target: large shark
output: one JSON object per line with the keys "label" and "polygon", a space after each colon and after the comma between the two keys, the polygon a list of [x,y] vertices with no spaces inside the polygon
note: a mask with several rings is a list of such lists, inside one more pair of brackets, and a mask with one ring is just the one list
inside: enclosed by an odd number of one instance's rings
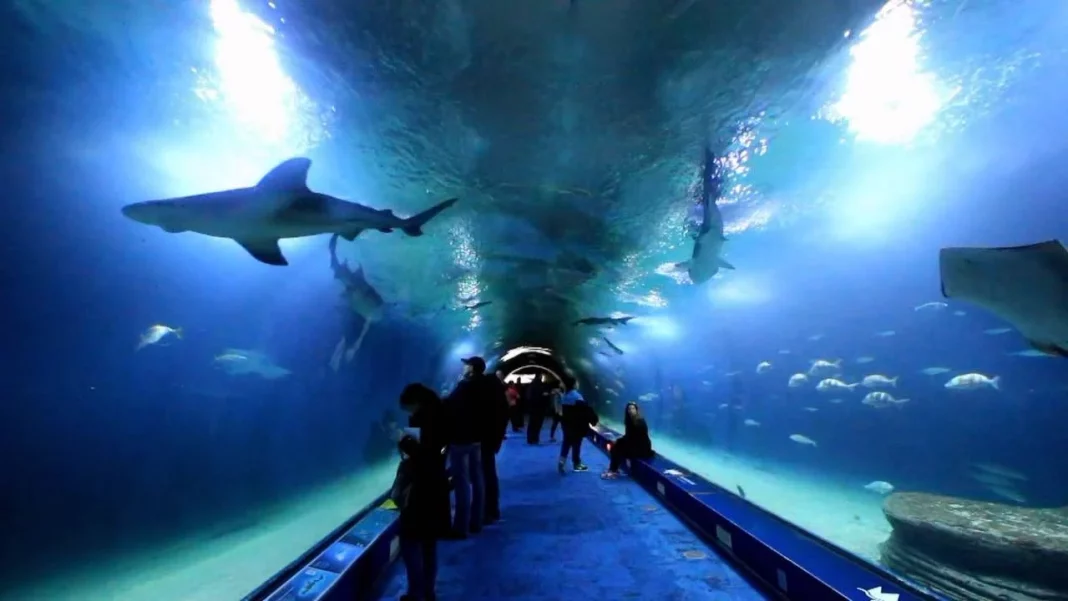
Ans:
{"label": "large shark", "polygon": [[694,237],[695,241],[691,260],[675,264],[676,268],[686,270],[695,286],[711,279],[719,272],[720,268],[735,269],[733,265],[725,261],[721,256],[725,240],[723,219],[715,202],[720,195],[722,183],[715,157],[707,145],[704,150],[701,199],[702,221]]}
{"label": "large shark", "polygon": [[1014,326],[1034,348],[1045,353],[1068,358],[1068,250],[1058,241],[1053,240],[1030,245],[994,248],[945,248],[940,250],[939,259],[942,295],[948,298],[957,298],[973,303],[994,313]]}
{"label": "large shark", "polygon": [[312,160],[305,158],[292,158],[273,168],[255,186],[176,198],[135,203],[121,208],[124,215],[141,223],[158,226],[165,231],[174,233],[190,231],[214,237],[231,238],[262,263],[279,266],[288,264],[278,245],[279,239],[304,237],[333,232],[350,241],[364,230],[373,229],[384,232],[399,229],[409,236],[420,236],[426,223],[456,202],[455,198],[444,201],[410,218],[399,218],[389,210],[379,210],[309,190],[306,181]]}
{"label": "large shark", "polygon": [[[338,259],[336,249],[339,235],[335,234],[330,241],[331,268],[336,279],[345,287],[342,294],[348,309],[360,315],[364,320],[361,332],[356,340],[344,352],[345,362],[351,362],[362,343],[372,323],[380,321],[384,316],[385,302],[377,291],[367,280],[361,266],[352,271],[346,263]],[[345,338],[342,338],[335,350],[330,363],[332,369],[336,372],[340,365],[341,351],[345,346]]]}

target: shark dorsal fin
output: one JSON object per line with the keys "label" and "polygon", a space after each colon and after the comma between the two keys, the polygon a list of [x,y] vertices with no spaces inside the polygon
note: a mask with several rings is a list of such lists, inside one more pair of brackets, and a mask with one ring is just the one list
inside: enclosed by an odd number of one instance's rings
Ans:
{"label": "shark dorsal fin", "polygon": [[266,174],[258,183],[256,187],[263,190],[281,190],[290,191],[307,189],[307,175],[311,165],[311,159],[299,157],[289,159],[279,164]]}

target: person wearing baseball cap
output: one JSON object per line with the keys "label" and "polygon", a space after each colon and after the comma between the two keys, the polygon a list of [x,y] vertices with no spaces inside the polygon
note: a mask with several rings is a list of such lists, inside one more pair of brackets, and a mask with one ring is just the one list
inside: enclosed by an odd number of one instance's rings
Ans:
{"label": "person wearing baseball cap", "polygon": [[500,502],[499,481],[496,463],[496,455],[499,451],[506,436],[508,419],[508,405],[505,386],[502,380],[494,374],[486,374],[487,367],[484,358],[477,356],[462,359],[465,366],[465,379],[471,379],[478,383],[476,399],[476,412],[473,417],[478,433],[480,448],[480,460],[483,483],[483,513],[480,523],[484,525],[493,523],[500,519]]}

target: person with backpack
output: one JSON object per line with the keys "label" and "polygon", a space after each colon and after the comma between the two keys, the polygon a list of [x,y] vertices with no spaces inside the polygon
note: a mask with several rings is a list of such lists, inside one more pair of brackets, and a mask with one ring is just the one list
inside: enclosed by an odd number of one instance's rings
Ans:
{"label": "person with backpack", "polygon": [[577,379],[573,376],[566,376],[563,383],[566,391],[559,400],[560,406],[561,425],[563,441],[561,447],[558,463],[558,472],[564,475],[567,456],[570,451],[573,468],[574,472],[583,472],[588,471],[588,467],[581,462],[581,445],[591,426],[598,424],[598,417],[578,390],[579,386]]}

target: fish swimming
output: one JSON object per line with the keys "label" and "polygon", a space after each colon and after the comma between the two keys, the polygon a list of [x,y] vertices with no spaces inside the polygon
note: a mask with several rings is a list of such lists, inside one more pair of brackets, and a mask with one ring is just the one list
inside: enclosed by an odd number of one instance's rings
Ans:
{"label": "fish swimming", "polygon": [[898,377],[889,377],[879,374],[872,374],[864,377],[861,382],[861,385],[867,388],[892,387],[896,387],[898,379]]}
{"label": "fish swimming", "polygon": [[942,294],[947,298],[956,298],[970,302],[992,312],[1015,327],[1033,348],[1048,354],[1068,358],[1068,251],[1057,239],[1030,245],[990,248],[942,248],[939,255]]}
{"label": "fish swimming", "polygon": [[408,219],[398,217],[389,210],[379,210],[309,190],[306,181],[312,160],[305,158],[292,158],[281,163],[265,175],[255,186],[189,196],[135,203],[123,207],[122,212],[126,217],[147,225],[154,225],[170,233],[190,231],[213,237],[233,239],[257,260],[270,265],[284,266],[288,264],[279,247],[279,239],[304,237],[327,233],[335,233],[350,241],[368,228],[388,233],[398,228],[409,236],[422,236],[422,226],[455,203],[457,198],[448,199]]}
{"label": "fish swimming", "polygon": [[150,327],[143,332],[135,351],[138,351],[147,346],[159,343],[167,337],[171,335],[179,339],[183,338],[182,328],[172,328],[165,325],[157,324]]}
{"label": "fish swimming", "polygon": [[734,266],[724,260],[721,256],[725,239],[723,219],[715,203],[721,192],[722,183],[715,157],[710,148],[705,146],[702,175],[701,207],[703,216],[702,222],[695,236],[695,242],[691,260],[675,264],[676,269],[685,269],[694,285],[699,285],[713,278],[721,268],[735,270]]}
{"label": "fish swimming", "polygon": [[938,311],[946,308],[949,304],[942,302],[928,302],[914,307],[914,311]]}
{"label": "fish swimming", "polygon": [[[367,280],[361,266],[352,271],[346,263],[337,259],[336,248],[339,235],[335,234],[331,239],[329,244],[331,263],[331,268],[335,276],[344,286],[342,294],[348,309],[361,316],[364,320],[360,334],[344,353],[346,362],[351,362],[362,343],[372,323],[380,321],[384,315],[385,302],[377,291]],[[332,358],[331,363],[332,370],[337,371],[338,361]]]}
{"label": "fish swimming", "polygon": [[842,381],[832,378],[827,378],[822,380],[816,385],[816,391],[823,392],[852,391],[859,383],[848,384]]}
{"label": "fish swimming", "polygon": [[468,310],[472,310],[476,309],[492,304],[493,301],[481,301],[463,306]]}
{"label": "fish swimming", "polygon": [[954,377],[944,384],[944,388],[955,390],[975,390],[989,387],[1000,391],[1000,378],[998,375],[991,378],[979,373],[969,373]]}
{"label": "fish swimming", "polygon": [[238,349],[226,349],[220,354],[214,357],[214,364],[230,375],[247,375],[254,374],[270,381],[290,375],[290,371],[277,365],[266,355],[259,351]]}
{"label": "fish swimming", "polygon": [[634,319],[634,316],[625,316],[621,317],[591,317],[580,319],[572,323],[573,326],[586,325],[626,325],[630,320]]}
{"label": "fish swimming", "polygon": [[860,403],[874,408],[879,409],[891,406],[895,406],[899,408],[911,400],[906,398],[898,399],[888,393],[880,391],[876,391],[867,394]]}
{"label": "fish swimming", "polygon": [[865,489],[879,494],[886,495],[894,490],[894,486],[886,481],[873,481],[862,487]]}
{"label": "fish swimming", "polygon": [[829,361],[822,359],[818,359],[811,362],[810,368],[808,371],[808,375],[816,376],[816,375],[836,373],[841,370],[841,360]]}

